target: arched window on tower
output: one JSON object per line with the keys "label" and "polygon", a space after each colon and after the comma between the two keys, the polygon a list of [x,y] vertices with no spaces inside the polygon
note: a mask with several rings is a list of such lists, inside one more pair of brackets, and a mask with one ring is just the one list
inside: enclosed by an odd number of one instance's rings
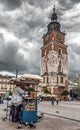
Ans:
{"label": "arched window on tower", "polygon": [[58,68],[58,71],[59,73],[62,72],[62,65],[61,60],[60,60]]}
{"label": "arched window on tower", "polygon": [[60,80],[61,82],[62,84],[64,80],[62,76]]}
{"label": "arched window on tower", "polygon": [[57,78],[57,84],[59,81],[58,76]]}
{"label": "arched window on tower", "polygon": [[43,77],[43,83],[45,83],[45,77]]}
{"label": "arched window on tower", "polygon": [[61,55],[62,55],[62,51],[59,47],[58,54]]}
{"label": "arched window on tower", "polygon": [[49,77],[47,77],[47,84],[49,81]]}

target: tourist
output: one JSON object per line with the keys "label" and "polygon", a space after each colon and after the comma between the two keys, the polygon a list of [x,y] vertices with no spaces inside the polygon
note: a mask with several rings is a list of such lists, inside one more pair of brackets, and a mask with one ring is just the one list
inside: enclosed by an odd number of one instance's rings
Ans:
{"label": "tourist", "polygon": [[54,98],[52,96],[51,100],[51,104],[54,105]]}
{"label": "tourist", "polygon": [[58,106],[59,102],[59,99],[57,97],[56,99],[56,103]]}
{"label": "tourist", "polygon": [[28,92],[23,92],[25,91],[21,88],[21,84],[19,83],[18,82],[16,86],[13,90],[11,102],[12,104],[12,121],[14,122],[18,121],[19,117],[19,113],[21,109],[22,103],[23,100],[22,95],[26,94],[27,96]]}

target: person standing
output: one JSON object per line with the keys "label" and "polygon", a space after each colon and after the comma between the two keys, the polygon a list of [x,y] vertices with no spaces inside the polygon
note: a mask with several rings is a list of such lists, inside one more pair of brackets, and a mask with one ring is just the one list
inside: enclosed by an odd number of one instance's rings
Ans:
{"label": "person standing", "polygon": [[52,96],[51,103],[53,106],[54,104],[54,98]]}
{"label": "person standing", "polygon": [[56,100],[57,106],[59,102],[59,99],[57,97]]}
{"label": "person standing", "polygon": [[23,100],[22,95],[26,94],[27,96],[28,94],[28,92],[23,92],[25,91],[21,88],[21,84],[19,83],[18,82],[16,86],[13,90],[11,102],[12,104],[12,113],[11,111],[12,117],[12,121],[15,122],[19,120],[19,113],[21,110],[22,102]]}

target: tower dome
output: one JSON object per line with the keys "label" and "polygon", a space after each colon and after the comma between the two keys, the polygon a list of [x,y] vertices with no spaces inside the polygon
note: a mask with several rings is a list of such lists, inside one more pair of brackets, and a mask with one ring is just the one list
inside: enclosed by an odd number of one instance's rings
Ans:
{"label": "tower dome", "polygon": [[54,29],[58,31],[60,31],[61,26],[59,22],[57,20],[57,14],[55,10],[55,6],[54,4],[53,11],[51,18],[51,22],[48,24],[47,28],[48,26],[48,32]]}

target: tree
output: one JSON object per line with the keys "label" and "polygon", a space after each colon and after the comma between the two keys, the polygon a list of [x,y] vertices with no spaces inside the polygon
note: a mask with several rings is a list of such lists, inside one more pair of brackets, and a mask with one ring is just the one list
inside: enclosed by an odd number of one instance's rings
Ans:
{"label": "tree", "polygon": [[33,87],[29,87],[29,91],[35,92],[34,88]]}
{"label": "tree", "polygon": [[51,92],[47,89],[45,89],[44,92],[46,94],[51,94]]}
{"label": "tree", "polygon": [[63,90],[61,93],[62,96],[66,96],[70,94],[69,93],[68,90]]}
{"label": "tree", "polygon": [[9,96],[12,96],[12,93],[13,92],[9,91]]}

